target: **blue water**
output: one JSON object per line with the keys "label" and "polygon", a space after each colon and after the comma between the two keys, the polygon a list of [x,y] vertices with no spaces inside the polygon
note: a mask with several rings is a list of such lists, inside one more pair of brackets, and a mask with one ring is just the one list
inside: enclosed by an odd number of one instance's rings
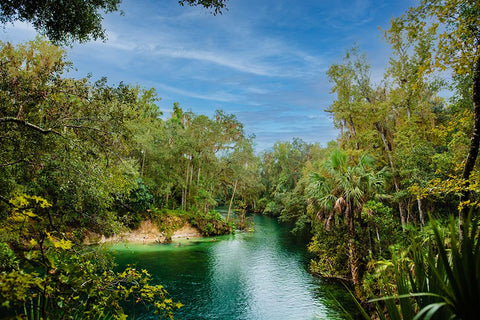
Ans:
{"label": "blue water", "polygon": [[[341,286],[325,282],[312,276],[307,272],[308,258],[304,249],[305,243],[297,243],[286,228],[273,219],[265,216],[254,216],[255,232],[238,234],[213,238],[182,240],[167,245],[151,244],[117,244],[113,246],[120,267],[134,263],[139,268],[147,269],[153,276],[153,282],[164,285],[173,300],[182,302],[185,306],[174,315],[179,319],[277,319],[281,320],[296,319],[343,319],[342,314],[333,306],[348,300],[348,295]],[[149,314],[144,314],[139,318],[150,318]],[[336,300],[331,298],[335,294]]]}

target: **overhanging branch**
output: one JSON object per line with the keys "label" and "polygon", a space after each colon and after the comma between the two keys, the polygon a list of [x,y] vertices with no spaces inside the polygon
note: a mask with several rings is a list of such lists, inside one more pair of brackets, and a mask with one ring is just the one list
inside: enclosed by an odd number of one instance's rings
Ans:
{"label": "overhanging branch", "polygon": [[47,134],[52,133],[57,135],[62,136],[62,134],[55,130],[51,128],[47,129],[45,129],[34,124],[28,122],[22,119],[21,119],[14,117],[2,117],[4,118],[0,118],[0,123],[4,123],[11,122],[22,125],[26,127],[34,130],[43,134]]}

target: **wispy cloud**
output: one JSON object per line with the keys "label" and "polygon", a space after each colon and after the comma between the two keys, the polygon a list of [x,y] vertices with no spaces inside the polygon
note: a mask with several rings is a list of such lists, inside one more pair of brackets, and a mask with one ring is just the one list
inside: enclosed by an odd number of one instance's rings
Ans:
{"label": "wispy cloud", "polygon": [[[181,8],[181,10],[174,10],[175,14],[167,11],[162,15],[157,14],[149,16],[145,11],[155,11],[154,7],[146,7],[135,16],[131,14],[127,17],[108,17],[106,25],[109,31],[107,43],[97,42],[90,45],[125,51],[126,54],[131,54],[162,58],[177,59],[180,63],[185,60],[196,61],[203,64],[224,68],[231,71],[266,77],[299,78],[311,75],[313,69],[315,73],[321,66],[325,66],[325,60],[315,52],[309,52],[297,46],[292,46],[291,42],[282,35],[258,30],[259,26],[251,23],[252,19],[261,22],[263,13],[252,10],[249,14],[249,21],[237,11],[233,14],[234,7],[223,16],[215,17],[202,14],[191,8]],[[125,4],[127,13],[133,3],[126,0]],[[142,20],[137,19],[143,14]],[[126,26],[121,22],[127,22]]]}
{"label": "wispy cloud", "polygon": [[171,92],[176,94],[180,96],[186,96],[198,99],[213,101],[224,102],[238,102],[240,99],[240,97],[234,94],[227,92],[216,92],[212,94],[201,94],[193,92],[193,91],[176,88],[175,87],[160,83],[156,83],[156,87],[162,90]]}
{"label": "wispy cloud", "polygon": [[[147,38],[136,40],[130,40],[122,39],[116,35],[111,34],[107,43],[97,43],[97,45],[110,47],[141,55],[160,56],[171,58],[180,59],[194,60],[227,68],[240,72],[261,76],[274,77],[297,78],[307,75],[324,64],[323,60],[310,54],[298,50],[293,50],[287,45],[273,39],[253,41],[257,44],[251,46],[251,50],[231,50],[206,49],[209,47],[199,48],[195,41],[179,43],[171,41],[164,43],[154,38]],[[291,68],[284,68],[287,64]],[[278,60],[278,64],[272,63]]]}

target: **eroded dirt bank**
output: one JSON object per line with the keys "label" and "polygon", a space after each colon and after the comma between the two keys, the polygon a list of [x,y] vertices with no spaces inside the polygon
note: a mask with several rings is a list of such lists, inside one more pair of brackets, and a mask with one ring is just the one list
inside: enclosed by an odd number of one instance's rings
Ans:
{"label": "eroded dirt bank", "polygon": [[169,241],[184,238],[188,238],[201,237],[201,234],[198,229],[193,227],[189,222],[185,222],[183,226],[172,233],[171,237],[159,230],[159,229],[154,223],[149,220],[145,220],[140,224],[139,228],[110,237],[101,236],[93,234],[88,235],[84,241],[88,244],[99,244],[109,242],[122,242],[145,243],[168,243]]}

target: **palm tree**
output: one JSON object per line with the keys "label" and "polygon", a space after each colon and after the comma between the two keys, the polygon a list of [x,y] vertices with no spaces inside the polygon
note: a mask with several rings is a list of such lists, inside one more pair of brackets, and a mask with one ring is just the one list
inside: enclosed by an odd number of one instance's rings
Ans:
{"label": "palm tree", "polygon": [[347,156],[342,150],[335,150],[329,156],[324,165],[324,174],[315,173],[311,177],[310,188],[315,188],[316,198],[321,207],[331,212],[339,211],[345,215],[345,221],[348,227],[349,249],[349,261],[352,280],[358,297],[362,297],[360,267],[357,251],[355,229],[355,222],[360,216],[362,209],[364,203],[373,197],[374,193],[380,191],[384,183],[383,175],[384,171],[374,172],[372,167],[373,159],[367,156],[361,156],[357,164],[353,166],[349,165]]}

